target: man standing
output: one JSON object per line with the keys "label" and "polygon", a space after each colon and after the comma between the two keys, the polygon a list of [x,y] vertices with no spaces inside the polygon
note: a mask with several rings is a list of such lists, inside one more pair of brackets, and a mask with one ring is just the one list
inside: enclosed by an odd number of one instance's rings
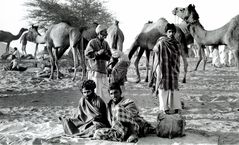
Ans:
{"label": "man standing", "polygon": [[102,25],[98,25],[96,28],[97,37],[91,40],[90,41],[87,46],[85,52],[86,59],[87,57],[89,61],[89,68],[90,66],[88,73],[88,79],[92,79],[96,84],[96,94],[102,97],[106,102],[105,98],[106,99],[103,92],[103,88],[108,88],[107,71],[106,67],[107,65],[107,61],[109,61],[111,57],[111,53],[110,48],[108,44],[104,39],[106,38],[107,34],[107,29],[106,27]]}
{"label": "man standing", "polygon": [[153,50],[158,56],[157,58],[158,64],[156,68],[156,76],[157,74],[155,90],[158,94],[159,100],[159,109],[167,114],[172,112],[177,113],[182,109],[181,104],[179,96],[175,95],[175,94],[174,90],[178,90],[178,80],[180,68],[180,55],[179,44],[175,38],[174,36],[176,32],[176,28],[174,24],[167,24],[165,28],[165,32],[167,36],[168,37],[161,37],[155,46]]}

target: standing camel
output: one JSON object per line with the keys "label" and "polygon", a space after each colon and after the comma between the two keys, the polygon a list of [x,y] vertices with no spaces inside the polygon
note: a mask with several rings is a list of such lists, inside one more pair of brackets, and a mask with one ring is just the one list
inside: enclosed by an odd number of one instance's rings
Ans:
{"label": "standing camel", "polygon": [[[136,69],[136,73],[137,77],[135,81],[136,83],[140,82],[140,75],[138,67],[139,61],[145,50],[146,54],[146,75],[145,82],[148,82],[149,64],[150,51],[152,50],[156,43],[159,37],[165,35],[165,27],[168,22],[165,18],[161,18],[155,23],[146,23],[141,31],[138,36],[137,36],[130,49],[130,51],[128,55],[129,57],[129,59],[131,59],[136,50],[140,47],[140,49],[134,64]],[[182,82],[185,83],[186,83],[186,76],[188,64],[186,57],[187,55],[187,47],[185,38],[184,34],[180,28],[176,26],[176,32],[175,37],[180,44],[181,54],[183,60],[184,66],[184,77]]]}
{"label": "standing camel", "polygon": [[17,35],[13,35],[12,33],[5,31],[0,30],[0,41],[2,42],[6,42],[7,43],[6,48],[6,53],[10,52],[9,51],[9,48],[11,41],[19,39],[20,37],[23,33],[24,32],[28,30],[24,28],[21,28],[18,34]]}
{"label": "standing camel", "polygon": [[[201,23],[199,21],[199,16],[195,9],[194,5],[190,4],[188,7],[182,8],[177,7],[171,12],[175,15],[176,15],[182,19],[186,22],[188,26],[187,26],[191,34],[197,42],[198,46],[210,45],[214,47],[218,47],[218,45],[226,45],[226,46],[231,48],[234,52],[235,57],[237,61],[237,64],[239,64],[239,35],[237,31],[238,31],[239,21],[239,15],[238,15],[233,18],[226,24],[220,28],[212,31],[209,31],[205,30]],[[237,66],[239,70],[239,65],[237,65]]]}
{"label": "standing camel", "polygon": [[[46,35],[46,41],[47,49],[51,59],[51,72],[50,79],[54,78],[53,77],[54,65],[56,66],[57,76],[58,79],[59,77],[58,59],[57,54],[58,56],[58,49],[66,50],[70,47],[71,51],[72,50],[74,62],[74,71],[73,80],[75,80],[76,74],[77,56],[77,47],[80,45],[78,45],[81,39],[81,33],[79,29],[71,26],[69,24],[63,22],[53,25],[47,30]],[[85,79],[86,75],[86,70],[85,61],[84,52],[83,48],[80,47],[78,50],[79,50],[83,72],[83,77],[81,78]],[[53,47],[56,50],[54,51],[53,52]]]}
{"label": "standing camel", "polygon": [[48,52],[50,56],[51,62],[51,72],[50,79],[53,79],[54,67],[55,65],[57,74],[57,78],[59,78],[59,72],[58,61],[64,53],[70,46],[71,51],[72,50],[74,62],[74,73],[73,80],[75,80],[76,75],[77,55],[76,53],[78,48],[81,58],[81,63],[83,70],[83,75],[82,79],[86,78],[86,69],[85,62],[84,51],[82,47],[78,45],[81,40],[81,33],[80,29],[78,29],[67,24],[63,22],[57,24],[55,24],[50,27],[46,32],[46,34],[41,36],[34,28],[30,28],[28,32],[31,36],[35,42],[44,42],[46,43]]}
{"label": "standing camel", "polygon": [[[28,32],[23,34],[20,40],[20,42],[22,45],[22,51],[24,55],[27,55],[26,49],[27,41],[31,42],[36,43],[34,55],[35,59],[37,54],[38,49],[38,45],[41,44],[45,44],[45,40],[43,39],[34,39],[37,37],[33,36],[36,34],[41,36],[41,35],[38,31],[38,26],[31,25],[33,26],[30,28],[35,30],[33,35],[32,32],[33,31],[28,31]],[[42,38],[44,38],[43,36]],[[38,33],[35,33],[36,32]]]}
{"label": "standing camel", "polygon": [[[190,49],[192,49],[193,46],[194,48],[194,46],[198,48],[198,53],[199,57],[195,68],[194,70],[196,71],[199,65],[203,58],[204,63],[203,66],[203,70],[205,70],[205,67],[207,62],[207,58],[205,54],[205,50],[206,46],[202,45],[203,46],[198,45],[196,41],[194,39],[187,27],[188,27],[188,25],[184,20],[183,22],[177,25],[183,32],[185,36],[187,45],[190,45]],[[213,48],[216,48],[216,46],[213,46]]]}

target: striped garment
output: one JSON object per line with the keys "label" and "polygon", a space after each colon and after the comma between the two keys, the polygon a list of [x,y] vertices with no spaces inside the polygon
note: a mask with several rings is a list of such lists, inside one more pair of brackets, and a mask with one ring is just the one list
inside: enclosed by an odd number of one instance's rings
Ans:
{"label": "striped garment", "polygon": [[180,69],[180,55],[179,44],[175,38],[169,39],[171,38],[166,37],[162,37],[159,39],[158,52],[158,67],[157,71],[160,71],[162,75],[159,76],[161,77],[157,77],[156,84],[156,91],[158,88],[166,90],[178,90],[178,80]]}
{"label": "striped garment", "polygon": [[139,112],[133,100],[122,98],[122,99],[116,106],[112,101],[112,100],[108,103],[109,109],[109,115],[111,123],[111,128],[103,128],[96,130],[93,139],[99,139],[115,141],[126,141],[128,137],[129,133],[129,125],[132,125],[133,128],[139,137],[145,136],[147,134],[151,131],[153,127],[145,120],[141,117],[139,116]]}

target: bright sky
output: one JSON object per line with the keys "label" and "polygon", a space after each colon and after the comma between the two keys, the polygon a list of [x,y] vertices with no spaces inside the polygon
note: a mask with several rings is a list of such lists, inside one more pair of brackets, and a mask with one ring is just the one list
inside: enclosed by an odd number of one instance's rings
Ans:
{"label": "bright sky", "polygon": [[[227,23],[230,19],[239,14],[238,1],[236,0],[105,0],[108,1],[105,6],[113,13],[120,22],[119,24],[125,36],[124,50],[129,48],[137,34],[139,33],[143,26],[148,20],[152,21],[156,21],[162,17],[166,18],[170,23],[181,22],[181,19],[177,18],[172,14],[172,10],[176,7],[185,7],[190,4],[194,4],[198,13],[200,17],[200,21],[206,30],[211,30],[216,29],[222,26]],[[22,26],[27,28],[30,26],[24,18],[26,14],[26,7],[22,5],[26,0],[1,0],[0,11],[0,15],[1,21],[0,26],[0,30],[8,31],[16,35],[19,31]],[[20,49],[20,45],[19,41],[13,41],[11,44],[12,48],[16,46]],[[34,45],[30,45],[32,46],[27,46],[27,51],[31,54],[34,50]]]}

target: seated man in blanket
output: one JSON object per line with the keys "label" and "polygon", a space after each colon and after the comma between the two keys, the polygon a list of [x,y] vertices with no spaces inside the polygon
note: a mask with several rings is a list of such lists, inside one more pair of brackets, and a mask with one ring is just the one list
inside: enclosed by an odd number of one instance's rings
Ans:
{"label": "seated man in blanket", "polygon": [[122,92],[121,91],[120,85],[116,83],[110,83],[109,90],[109,92],[111,99],[108,104],[108,115],[109,121],[111,125],[111,128],[103,128],[96,130],[93,139],[99,139],[115,141],[119,141],[136,142],[138,141],[138,137],[144,136],[149,133],[154,133],[154,128],[146,121],[141,117],[139,115],[139,111],[136,106],[136,105],[133,100],[121,96]]}
{"label": "seated man in blanket", "polygon": [[66,134],[71,135],[73,134],[80,137],[85,137],[90,138],[88,137],[93,137],[95,130],[104,127],[109,127],[110,125],[107,118],[107,110],[105,102],[101,99],[101,97],[96,94],[95,94],[94,90],[96,87],[95,81],[91,80],[87,80],[83,82],[81,89],[81,91],[83,95],[80,99],[79,101],[78,112],[75,117],[71,118],[59,117],[63,125],[64,131]]}

